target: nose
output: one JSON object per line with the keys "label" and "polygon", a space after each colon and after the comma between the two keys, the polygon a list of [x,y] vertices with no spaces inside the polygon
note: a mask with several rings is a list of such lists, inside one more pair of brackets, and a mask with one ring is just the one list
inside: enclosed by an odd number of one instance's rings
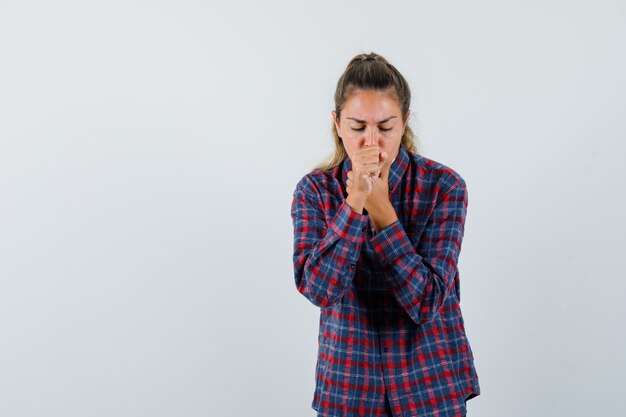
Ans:
{"label": "nose", "polygon": [[366,146],[369,146],[378,145],[378,137],[376,134],[375,129],[369,129],[365,135],[365,139],[364,141]]}

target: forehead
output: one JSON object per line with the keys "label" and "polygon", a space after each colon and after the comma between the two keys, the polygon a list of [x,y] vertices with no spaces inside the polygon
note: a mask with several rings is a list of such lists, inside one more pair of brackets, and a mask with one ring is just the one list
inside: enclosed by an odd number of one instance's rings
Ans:
{"label": "forehead", "polygon": [[350,95],[344,104],[342,113],[347,117],[351,117],[363,120],[380,120],[385,119],[391,116],[399,116],[401,112],[399,104],[393,94],[387,91],[369,90],[357,90]]}

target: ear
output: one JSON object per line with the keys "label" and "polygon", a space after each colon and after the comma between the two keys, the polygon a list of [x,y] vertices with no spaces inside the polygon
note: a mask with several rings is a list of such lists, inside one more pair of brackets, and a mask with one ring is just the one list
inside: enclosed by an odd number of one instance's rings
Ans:
{"label": "ear", "polygon": [[331,113],[332,120],[334,124],[338,134],[339,134],[340,130],[340,128],[339,123],[337,119],[337,115],[335,110],[332,110]]}

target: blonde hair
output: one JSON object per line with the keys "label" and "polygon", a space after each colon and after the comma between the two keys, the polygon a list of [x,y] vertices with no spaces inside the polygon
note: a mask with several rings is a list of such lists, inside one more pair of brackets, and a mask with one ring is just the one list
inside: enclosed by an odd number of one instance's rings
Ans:
{"label": "blonde hair", "polygon": [[[397,100],[400,106],[403,120],[406,123],[406,115],[410,107],[411,93],[407,81],[398,70],[383,57],[372,52],[368,54],[360,54],[354,57],[349,63],[338,81],[334,97],[335,104],[336,120],[340,120],[341,110],[348,98],[357,90],[368,90],[389,91]],[[334,121],[331,128],[335,146],[335,150],[328,160],[317,165],[314,169],[330,170],[338,166],[346,157],[347,153],[339,136]],[[418,139],[407,123],[401,142],[407,151],[418,154]]]}

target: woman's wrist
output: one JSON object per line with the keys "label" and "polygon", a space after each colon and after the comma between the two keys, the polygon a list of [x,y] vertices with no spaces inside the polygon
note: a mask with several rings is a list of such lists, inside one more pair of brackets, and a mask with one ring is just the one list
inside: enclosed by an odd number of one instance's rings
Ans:
{"label": "woman's wrist", "polygon": [[389,204],[380,211],[376,211],[372,212],[368,211],[370,217],[376,233],[398,220],[397,214],[394,209],[393,205]]}
{"label": "woman's wrist", "polygon": [[365,200],[354,196],[355,195],[350,194],[346,199],[346,203],[350,206],[353,211],[359,213],[359,214],[363,214],[363,210],[365,202]]}

